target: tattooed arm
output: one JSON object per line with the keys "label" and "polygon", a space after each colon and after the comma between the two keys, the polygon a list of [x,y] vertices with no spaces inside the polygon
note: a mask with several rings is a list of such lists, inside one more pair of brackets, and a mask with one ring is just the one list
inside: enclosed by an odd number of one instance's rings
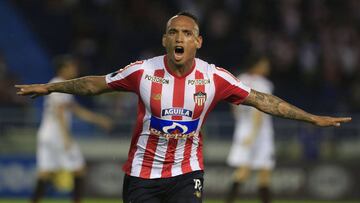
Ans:
{"label": "tattooed arm", "polygon": [[79,95],[95,95],[111,91],[111,90],[106,83],[105,76],[86,76],[88,77],[83,77],[70,80],[67,80],[63,82],[51,83],[44,84],[22,85],[14,85],[18,90],[17,95],[31,95],[32,98],[36,98],[35,97],[49,94],[53,92],[58,92]]}
{"label": "tattooed arm", "polygon": [[311,123],[315,125],[322,126],[340,126],[340,123],[348,122],[352,119],[348,117],[344,118],[331,117],[325,116],[320,116],[308,113],[301,109],[288,103],[281,99],[275,96],[269,94],[263,93],[253,90],[252,89],[250,93],[243,103],[243,104],[247,105],[252,106],[266,113],[277,116],[285,118],[303,121]]}

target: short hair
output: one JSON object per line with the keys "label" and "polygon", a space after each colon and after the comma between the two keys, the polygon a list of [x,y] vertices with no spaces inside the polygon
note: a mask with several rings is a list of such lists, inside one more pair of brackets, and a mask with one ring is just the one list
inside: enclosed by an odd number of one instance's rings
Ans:
{"label": "short hair", "polygon": [[199,26],[199,21],[197,17],[195,17],[197,16],[187,11],[182,11],[178,13],[175,15],[182,16],[186,16],[194,20],[197,25]]}
{"label": "short hair", "polygon": [[66,54],[57,56],[53,59],[53,63],[55,68],[55,72],[58,73],[62,70],[67,63],[76,62],[76,60],[73,56]]}

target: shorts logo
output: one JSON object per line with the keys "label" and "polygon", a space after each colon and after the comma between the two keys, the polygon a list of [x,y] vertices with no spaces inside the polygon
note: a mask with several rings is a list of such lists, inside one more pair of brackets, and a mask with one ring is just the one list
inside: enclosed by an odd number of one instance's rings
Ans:
{"label": "shorts logo", "polygon": [[207,98],[207,94],[203,92],[198,92],[193,95],[194,97],[194,101],[198,106],[202,106],[205,102]]}
{"label": "shorts logo", "polygon": [[190,85],[203,85],[210,84],[210,79],[196,79],[194,80],[188,80],[187,84]]}
{"label": "shorts logo", "polygon": [[160,115],[165,116],[183,116],[192,117],[192,111],[186,109],[178,108],[167,108],[169,109],[164,109],[162,110],[162,114]]}
{"label": "shorts logo", "polygon": [[146,79],[152,82],[163,84],[169,84],[169,80],[167,79],[161,78],[163,77],[153,76],[146,74],[145,76],[145,80]]}
{"label": "shorts logo", "polygon": [[194,188],[195,190],[194,194],[197,198],[201,198],[202,183],[200,179],[193,179],[194,183]]}
{"label": "shorts logo", "polygon": [[190,137],[197,136],[196,130],[197,130],[199,119],[188,121],[184,121],[178,120],[180,121],[166,120],[162,119],[152,116],[150,120],[150,133],[168,139],[172,138],[175,139],[185,139]]}

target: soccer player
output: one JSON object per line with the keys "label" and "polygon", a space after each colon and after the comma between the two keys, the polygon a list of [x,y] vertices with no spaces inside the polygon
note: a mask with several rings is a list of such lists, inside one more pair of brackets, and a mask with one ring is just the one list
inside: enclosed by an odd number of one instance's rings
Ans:
{"label": "soccer player", "polygon": [[[263,203],[270,203],[270,193],[269,188],[271,172],[274,166],[274,161],[273,124],[270,116],[252,107],[246,106],[241,106],[233,108],[235,120],[235,128],[234,132],[233,143],[227,160],[229,165],[236,168],[233,176],[233,180],[227,196],[226,203],[233,203],[235,200],[240,186],[248,179],[251,170],[257,170],[258,184],[258,190],[260,198]],[[251,63],[252,63],[247,72],[238,77],[242,82],[250,87],[254,90],[269,94],[271,94],[273,90],[273,83],[266,78],[270,72],[270,65],[269,60],[265,57],[253,57]]]}
{"label": "soccer player", "polygon": [[[47,185],[56,173],[62,170],[70,171],[74,177],[73,200],[74,203],[80,203],[82,194],[83,184],[83,180],[85,172],[85,163],[79,147],[76,142],[72,139],[70,130],[71,114],[73,113],[81,119],[99,126],[107,130],[111,128],[112,123],[110,119],[104,116],[92,112],[76,103],[72,95],[60,93],[55,93],[45,97],[44,106],[42,119],[40,127],[38,131],[37,164],[38,172],[36,185],[31,202],[35,203],[39,202],[45,191]],[[62,82],[76,77],[78,72],[77,67],[77,62],[69,56],[60,56],[55,59],[56,75],[49,83]]]}
{"label": "soccer player", "polygon": [[338,126],[343,122],[348,122],[352,118],[340,118],[320,116],[310,114],[272,95],[252,90],[231,74],[225,70],[195,57],[197,50],[201,48],[202,42],[196,17],[186,12],[181,12],[169,19],[162,40],[162,44],[165,48],[167,54],[142,61],[135,62],[115,72],[102,76],[89,76],[55,83],[26,85],[16,85],[19,95],[30,95],[34,97],[58,92],[81,95],[94,95],[114,91],[127,91],[134,92],[138,97],[138,103],[137,122],[128,155],[128,159],[123,167],[125,174],[123,192],[123,199],[125,203],[136,203],[143,202],[150,203],[165,202],[169,203],[178,202],[187,203],[202,202],[203,174],[203,137],[200,131],[202,124],[208,114],[220,100],[225,100],[234,104],[241,104],[253,106],[264,112],[281,117],[309,122],[319,126]]}

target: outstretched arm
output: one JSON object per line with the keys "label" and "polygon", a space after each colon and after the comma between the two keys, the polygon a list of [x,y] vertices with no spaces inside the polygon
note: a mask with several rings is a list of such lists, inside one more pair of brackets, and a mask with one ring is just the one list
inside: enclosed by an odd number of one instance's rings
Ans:
{"label": "outstretched arm", "polygon": [[44,84],[22,85],[14,85],[18,90],[17,95],[31,95],[32,98],[49,94],[53,92],[58,92],[79,95],[95,95],[111,91],[111,90],[106,83],[105,76],[88,76],[69,80],[63,82],[51,83]]}
{"label": "outstretched arm", "polygon": [[311,123],[315,125],[322,126],[340,126],[340,123],[348,122],[352,119],[349,117],[336,117],[320,116],[308,113],[301,109],[288,103],[281,99],[275,96],[268,94],[259,92],[252,89],[249,96],[244,100],[243,104],[247,105],[252,106],[266,113],[277,116],[285,118],[303,121]]}

